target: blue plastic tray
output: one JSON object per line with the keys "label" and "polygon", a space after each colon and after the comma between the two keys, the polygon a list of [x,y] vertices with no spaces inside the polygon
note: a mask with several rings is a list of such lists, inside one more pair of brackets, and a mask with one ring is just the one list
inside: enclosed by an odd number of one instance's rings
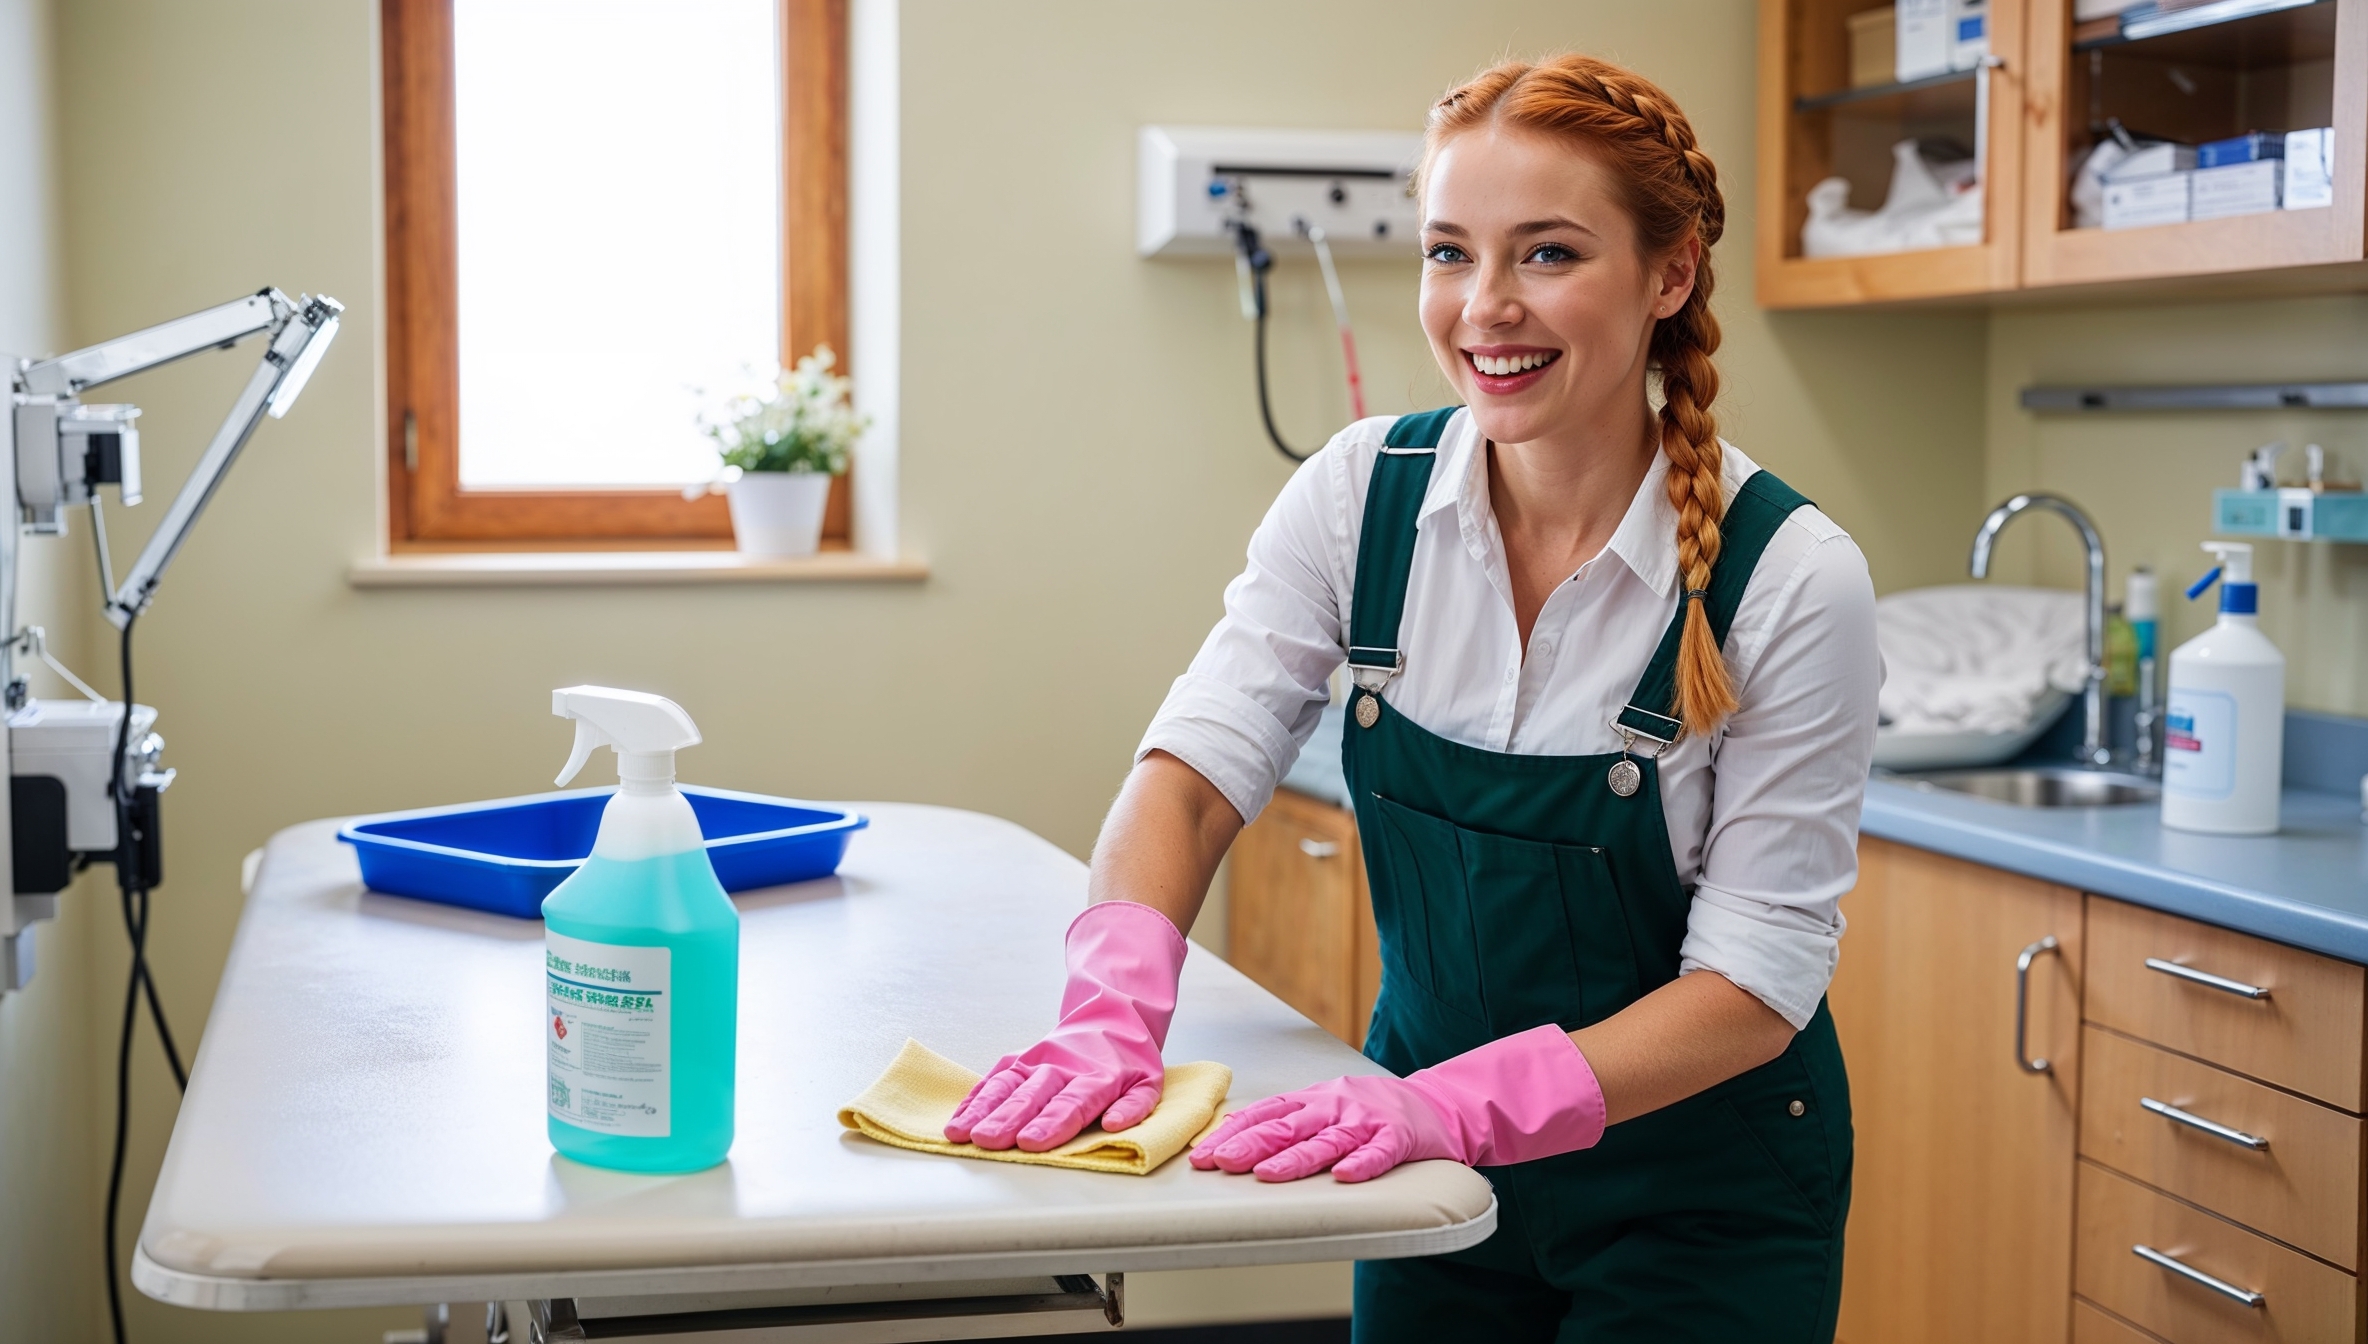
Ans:
{"label": "blue plastic tray", "polygon": [[[356,847],[364,883],[374,891],[499,912],[521,918],[539,918],[542,899],[589,856],[612,785],[358,818],[341,829],[337,838]],[[814,879],[834,873],[853,833],[869,824],[860,814],[780,798],[682,785],[700,825],[715,875],[727,891],[735,892]]]}

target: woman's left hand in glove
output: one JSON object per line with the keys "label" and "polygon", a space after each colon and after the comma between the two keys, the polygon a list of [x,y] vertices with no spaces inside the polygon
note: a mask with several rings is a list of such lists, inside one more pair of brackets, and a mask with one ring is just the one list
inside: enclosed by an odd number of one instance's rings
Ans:
{"label": "woman's left hand in glove", "polygon": [[1508,1165],[1594,1146],[1605,1129],[1605,1102],[1593,1070],[1567,1033],[1549,1024],[1502,1039],[1400,1079],[1387,1076],[1347,1076],[1263,1100],[1232,1114],[1188,1156],[1194,1168],[1254,1173],[1264,1181],[1296,1180],[1328,1169],[1343,1183],[1369,1180],[1404,1162],[1443,1158],[1474,1166]]}

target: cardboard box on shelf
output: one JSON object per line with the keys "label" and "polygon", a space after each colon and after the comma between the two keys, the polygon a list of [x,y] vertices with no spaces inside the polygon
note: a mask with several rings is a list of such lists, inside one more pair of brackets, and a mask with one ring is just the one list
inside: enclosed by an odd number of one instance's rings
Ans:
{"label": "cardboard box on shelf", "polygon": [[2190,170],[2197,166],[2196,147],[2165,141],[2154,141],[2141,144],[2105,170],[2104,178],[2107,182],[2130,181]]}
{"label": "cardboard box on shelf", "polygon": [[2278,133],[2253,132],[2243,135],[2196,145],[2195,167],[2202,169],[2283,157],[2285,152],[2285,136]]}
{"label": "cardboard box on shelf", "polygon": [[2145,177],[2107,182],[2103,189],[2103,227],[2110,229],[2132,228],[2186,222],[2189,218],[2191,172],[2172,172]]}
{"label": "cardboard box on shelf", "polygon": [[1845,21],[1848,33],[1850,88],[1862,88],[1892,83],[1896,77],[1897,50],[1895,10],[1891,5],[1850,14]]}
{"label": "cardboard box on shelf", "polygon": [[2333,202],[2332,163],[2334,133],[2332,128],[2317,128],[2286,133],[2281,208],[2298,209],[2331,206]]}
{"label": "cardboard box on shelf", "polygon": [[2204,220],[2278,210],[2283,166],[2280,160],[2264,159],[2195,170],[2191,177],[2190,219]]}
{"label": "cardboard box on shelf", "polygon": [[1987,0],[1950,0],[1950,69],[1955,70],[1968,70],[1979,66],[1989,51],[1987,22],[1988,12]]}
{"label": "cardboard box on shelf", "polygon": [[1954,45],[1954,0],[1899,0],[1895,8],[1895,80],[1909,82],[1949,73]]}

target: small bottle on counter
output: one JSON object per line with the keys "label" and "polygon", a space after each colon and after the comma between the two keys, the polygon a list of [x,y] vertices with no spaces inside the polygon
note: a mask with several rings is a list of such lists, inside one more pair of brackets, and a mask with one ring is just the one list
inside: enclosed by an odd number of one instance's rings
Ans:
{"label": "small bottle on counter", "polygon": [[2192,601],[2219,579],[2222,591],[2216,625],[2172,652],[2166,705],[2162,824],[2171,829],[2233,835],[2272,834],[2278,829],[2284,724],[2284,657],[2257,626],[2257,590],[2251,575],[2252,547],[2244,542],[2205,542],[2202,547],[2221,561],[2186,592]]}
{"label": "small bottle on counter", "polygon": [[2150,568],[2139,565],[2125,580],[2123,611],[2135,640],[2136,677],[2134,725],[2135,731],[2135,768],[2139,774],[2154,775],[2162,768],[2157,754],[2160,724],[2157,638],[2158,594],[2156,578]]}

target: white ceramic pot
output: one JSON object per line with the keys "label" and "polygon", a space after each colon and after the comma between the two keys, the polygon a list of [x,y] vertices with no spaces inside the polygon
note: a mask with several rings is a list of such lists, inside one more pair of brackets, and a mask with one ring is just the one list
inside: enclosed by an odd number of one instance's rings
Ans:
{"label": "white ceramic pot", "polygon": [[832,476],[814,472],[746,472],[728,486],[728,503],[738,550],[743,554],[780,557],[813,555],[817,550]]}

